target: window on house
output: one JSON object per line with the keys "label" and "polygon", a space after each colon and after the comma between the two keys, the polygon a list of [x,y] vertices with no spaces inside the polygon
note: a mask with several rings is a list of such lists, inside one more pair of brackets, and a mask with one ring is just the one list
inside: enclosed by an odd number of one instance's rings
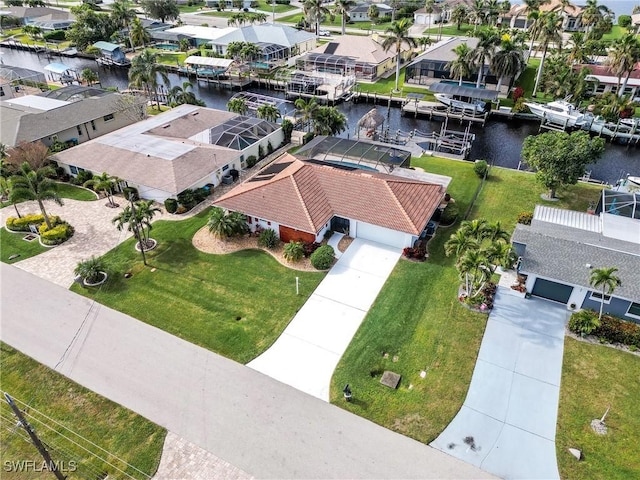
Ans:
{"label": "window on house", "polygon": [[222,171],[226,171],[229,170],[230,166],[229,168],[229,165],[224,165],[222,169]]}
{"label": "window on house", "polygon": [[78,124],[78,126],[76,126],[78,135],[81,136],[83,135],[83,133],[81,128]]}
{"label": "window on house", "polygon": [[110,121],[114,119],[114,114],[108,114],[103,117],[103,120],[106,122]]}
{"label": "window on house", "polygon": [[78,174],[78,170],[76,166],[70,165],[69,167],[71,174],[76,175]]}
{"label": "window on house", "polygon": [[270,226],[271,224],[271,222],[269,221],[267,221],[267,225]]}
{"label": "window on house", "polygon": [[631,303],[627,312],[626,315],[629,316],[640,319],[640,304],[638,303]]}
{"label": "window on house", "polygon": [[91,120],[91,126],[93,131],[96,131],[96,125],[94,120]]}
{"label": "window on house", "polygon": [[[597,292],[593,291],[590,295],[590,299],[599,302],[601,302],[603,297],[601,292]],[[604,297],[604,303],[609,304],[611,300],[611,296],[605,294]]]}

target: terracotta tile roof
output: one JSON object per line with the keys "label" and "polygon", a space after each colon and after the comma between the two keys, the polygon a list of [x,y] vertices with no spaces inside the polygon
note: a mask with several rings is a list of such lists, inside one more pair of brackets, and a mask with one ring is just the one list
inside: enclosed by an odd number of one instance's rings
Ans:
{"label": "terracotta tile roof", "polygon": [[218,199],[216,205],[251,216],[265,219],[303,231],[316,234],[335,215],[377,225],[415,235],[419,235],[439,204],[445,192],[443,186],[389,175],[361,170],[349,171],[323,165],[308,163],[286,154],[253,177]]}

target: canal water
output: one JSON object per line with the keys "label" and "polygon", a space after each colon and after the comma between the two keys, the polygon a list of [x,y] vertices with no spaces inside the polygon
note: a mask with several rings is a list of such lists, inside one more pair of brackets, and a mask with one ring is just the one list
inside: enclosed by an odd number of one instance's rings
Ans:
{"label": "canal water", "polygon": [[[484,127],[474,125],[471,131],[477,135],[471,151],[470,159],[484,159],[495,165],[511,168],[518,168],[520,164],[520,154],[524,137],[538,133],[539,122],[534,122],[491,119]],[[1,48],[0,60],[5,64],[41,71],[50,62],[62,62],[78,70],[88,67],[99,73],[103,87],[117,87],[122,90],[128,88],[127,69],[109,70],[98,66],[95,61],[80,58],[50,57],[22,51]],[[607,143],[605,153],[599,163],[586,167],[591,173],[591,178],[613,183],[627,175],[640,176],[640,148]],[[398,129],[407,132],[417,129],[422,132],[440,131],[443,122],[402,116],[399,108],[377,107],[386,116],[390,134],[394,134]],[[211,108],[226,109],[226,104],[233,92],[203,83],[193,81],[193,92]],[[348,119],[349,129],[340,135],[344,137],[354,137],[357,121],[374,106],[370,104],[346,102],[337,106]],[[169,79],[172,86],[181,86],[187,79],[171,73]],[[282,97],[282,93],[252,88],[254,92]],[[463,130],[465,126],[455,122],[450,122],[448,129]],[[288,104],[283,108],[287,111],[293,111],[293,104]]]}

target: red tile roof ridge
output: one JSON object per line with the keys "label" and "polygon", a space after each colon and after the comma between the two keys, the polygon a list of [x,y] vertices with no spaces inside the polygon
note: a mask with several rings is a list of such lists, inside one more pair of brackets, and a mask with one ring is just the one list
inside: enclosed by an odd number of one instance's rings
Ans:
{"label": "red tile roof ridge", "polygon": [[[397,205],[402,214],[408,222],[409,224],[414,226],[414,228],[419,229],[422,227],[416,226],[415,223],[408,214],[404,205],[400,201],[395,193],[391,187],[391,180],[384,180],[385,187],[389,192],[391,196]],[[412,182],[399,182],[402,183],[414,183]]]}
{"label": "red tile roof ridge", "polygon": [[[317,231],[317,227],[311,215],[307,206],[307,203],[300,190],[295,174],[303,168],[308,165],[301,161],[296,159],[296,161],[301,165],[288,177],[292,180],[293,187],[300,201],[308,221],[311,226]],[[292,166],[288,166],[282,173],[289,169]],[[315,177],[315,171],[311,170],[314,175]]]}

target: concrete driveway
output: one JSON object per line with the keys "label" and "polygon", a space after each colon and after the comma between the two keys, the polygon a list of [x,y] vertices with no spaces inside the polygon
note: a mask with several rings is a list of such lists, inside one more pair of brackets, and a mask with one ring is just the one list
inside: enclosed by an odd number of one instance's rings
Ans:
{"label": "concrete driveway", "polygon": [[469,390],[463,406],[452,422],[431,445],[439,449],[505,479],[559,479],[556,457],[555,437],[563,354],[565,325],[569,316],[565,306],[536,298],[524,299],[510,294],[508,289],[499,286],[494,309],[489,318]]}
{"label": "concrete driveway", "polygon": [[341,357],[400,257],[402,250],[356,238],[343,254],[271,348],[248,364],[252,368],[284,383],[328,402],[331,377]]}

